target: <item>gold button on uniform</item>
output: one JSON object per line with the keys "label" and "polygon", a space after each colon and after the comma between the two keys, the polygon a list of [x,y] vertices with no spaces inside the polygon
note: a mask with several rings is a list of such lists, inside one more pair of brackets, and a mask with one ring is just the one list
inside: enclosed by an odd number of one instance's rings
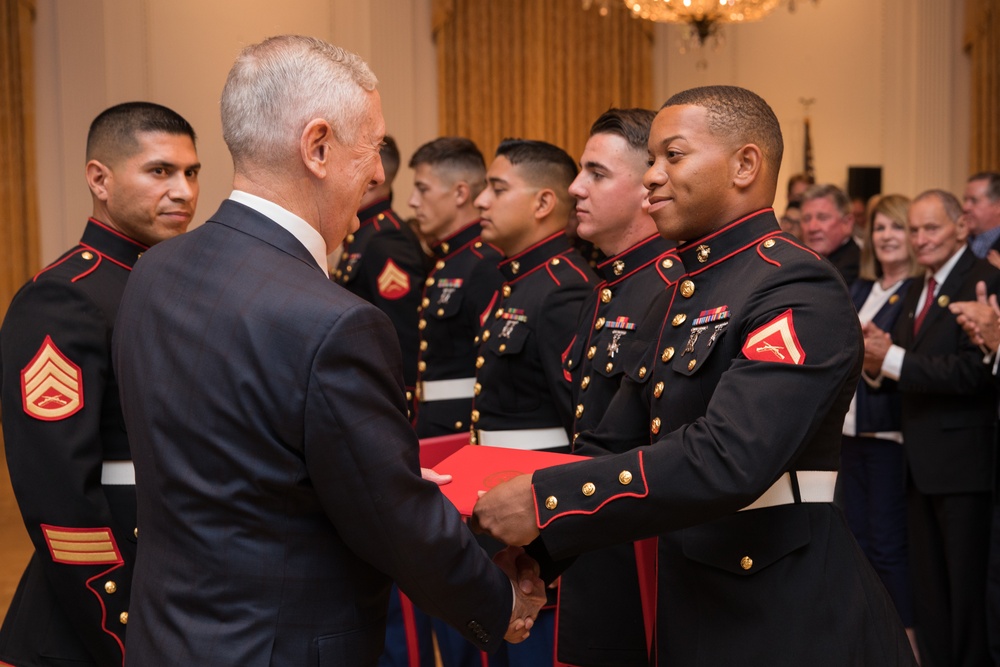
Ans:
{"label": "gold button on uniform", "polygon": [[109,594],[114,594],[117,590],[117,584],[113,581],[110,580],[104,583],[104,590]]}
{"label": "gold button on uniform", "polygon": [[413,396],[411,391],[406,391],[405,394],[406,400],[408,401],[412,400]]}
{"label": "gold button on uniform", "polygon": [[606,366],[606,372],[609,373],[613,370],[613,364],[612,362],[608,362]]}
{"label": "gold button on uniform", "polygon": [[505,351],[507,347],[506,344],[502,344],[504,343],[500,344],[498,349],[500,352],[504,352]]}
{"label": "gold button on uniform", "polygon": [[661,355],[661,360],[665,363],[670,361],[674,355],[675,351],[673,347],[666,347]]}
{"label": "gold button on uniform", "polygon": [[422,300],[421,305],[422,308],[426,308],[430,303],[430,299],[426,297],[425,296]]}
{"label": "gold button on uniform", "polygon": [[426,371],[427,365],[425,361],[422,360],[418,362],[418,371],[422,372]]}
{"label": "gold button on uniform", "polygon": [[694,369],[697,363],[696,359],[691,359],[688,363],[687,367],[689,371]]}
{"label": "gold button on uniform", "polygon": [[474,409],[471,413],[471,417],[470,418],[472,422],[472,423],[476,423],[479,421],[480,415],[479,411]]}
{"label": "gold button on uniform", "polygon": [[463,427],[463,422],[459,421],[455,421],[454,428],[457,430],[461,430]]}
{"label": "gold button on uniform", "polygon": [[435,265],[435,268],[438,270],[442,269],[446,266],[444,260],[438,260]]}
{"label": "gold button on uniform", "polygon": [[126,625],[128,621],[128,612],[122,612],[119,616],[119,621],[122,625]]}
{"label": "gold button on uniform", "polygon": [[355,238],[354,234],[348,234],[345,239],[346,243],[351,243],[353,242]]}
{"label": "gold button on uniform", "polygon": [[580,385],[582,390],[586,390],[589,386],[591,380],[590,376],[585,376],[581,381],[581,385]]}
{"label": "gold button on uniform", "polygon": [[677,313],[672,320],[672,324],[674,327],[678,327],[686,321],[686,315],[683,313]]}
{"label": "gold button on uniform", "polygon": [[505,284],[502,288],[502,293],[504,297],[508,297],[512,294],[512,290],[510,286]]}
{"label": "gold button on uniform", "polygon": [[481,383],[477,382],[476,382],[474,386],[474,395],[478,396],[480,393],[482,389],[482,387]]}
{"label": "gold button on uniform", "polygon": [[485,362],[485,360],[483,356],[478,356],[476,359],[476,364],[475,364],[477,369],[482,368]]}
{"label": "gold button on uniform", "polygon": [[485,342],[489,340],[491,334],[489,330],[485,330],[482,334],[482,341]]}
{"label": "gold button on uniform", "polygon": [[770,248],[774,246],[775,244],[775,240],[773,239],[767,239],[763,244],[765,248]]}
{"label": "gold button on uniform", "polygon": [[494,315],[495,319],[498,319],[502,316],[503,312],[503,308],[499,308],[495,311]]}
{"label": "gold button on uniform", "polygon": [[604,288],[601,292],[600,297],[602,302],[606,304],[611,302],[612,298],[612,293],[610,289]]}
{"label": "gold button on uniform", "polygon": [[560,264],[560,259],[558,258],[553,258],[550,263],[552,264],[550,265],[556,266]]}
{"label": "gold button on uniform", "polygon": [[644,378],[647,372],[647,370],[645,366],[639,368],[638,375],[640,379]]}
{"label": "gold button on uniform", "polygon": [[477,249],[481,248],[483,244],[482,243],[481,241],[477,241],[474,245],[475,248]]}
{"label": "gold button on uniform", "polygon": [[588,482],[583,485],[582,490],[583,495],[587,496],[587,497],[591,496],[595,493],[596,489],[595,484]]}
{"label": "gold button on uniform", "polygon": [[664,382],[659,382],[655,385],[654,392],[654,398],[658,398],[662,395],[664,388]]}
{"label": "gold button on uniform", "polygon": [[445,311],[443,308],[439,308],[436,312],[437,316],[439,316],[439,317],[444,315]]}
{"label": "gold button on uniform", "polygon": [[607,320],[603,317],[599,317],[595,323],[595,330],[599,330],[603,328]]}
{"label": "gold button on uniform", "polygon": [[138,535],[138,529],[136,526],[134,529],[134,535],[137,539]]}
{"label": "gold button on uniform", "polygon": [[661,424],[661,420],[658,416],[652,420],[651,425],[651,432],[654,434],[658,434],[660,430]]}
{"label": "gold button on uniform", "polygon": [[553,510],[557,508],[558,502],[557,498],[554,496],[549,496],[545,502],[545,507],[549,510]]}
{"label": "gold button on uniform", "polygon": [[436,280],[432,277],[428,277],[425,282],[425,285],[429,287],[434,285]]}
{"label": "gold button on uniform", "polygon": [[423,339],[420,343],[419,348],[422,351],[426,351],[428,348],[428,341]]}
{"label": "gold button on uniform", "polygon": [[745,556],[740,560],[740,565],[743,570],[750,570],[753,565],[753,560],[749,556]]}
{"label": "gold button on uniform", "polygon": [[674,262],[670,259],[664,259],[661,263],[662,267],[667,269],[672,268]]}
{"label": "gold button on uniform", "polygon": [[81,254],[82,259],[89,260],[93,259],[94,255],[90,252],[86,251]]}
{"label": "gold button on uniform", "polygon": [[425,319],[420,319],[418,323],[418,329],[422,331],[426,328],[427,323]]}
{"label": "gold button on uniform", "polygon": [[581,403],[576,406],[575,415],[577,419],[581,418],[583,416],[584,412],[585,409],[583,404]]}
{"label": "gold button on uniform", "polygon": [[345,252],[342,253],[341,258],[343,260],[347,260],[349,256],[349,253],[345,251]]}
{"label": "gold button on uniform", "polygon": [[450,248],[449,244],[446,242],[442,242],[440,245],[440,249],[443,253],[447,254],[449,252]]}
{"label": "gold button on uniform", "polygon": [[632,474],[629,470],[625,470],[620,473],[618,478],[621,485],[626,485],[630,484],[633,478]]}
{"label": "gold button on uniform", "polygon": [[686,280],[681,283],[680,290],[682,296],[686,298],[690,298],[694,294],[695,290],[695,286],[692,280]]}
{"label": "gold button on uniform", "polygon": [[592,347],[588,348],[587,357],[589,359],[593,359],[596,354],[596,346],[590,346]]}

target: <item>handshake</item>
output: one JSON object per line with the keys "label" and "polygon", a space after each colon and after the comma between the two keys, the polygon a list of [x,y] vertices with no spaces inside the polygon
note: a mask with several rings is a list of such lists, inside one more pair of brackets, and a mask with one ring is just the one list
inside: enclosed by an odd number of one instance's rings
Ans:
{"label": "handshake", "polygon": [[514,603],[510,622],[504,638],[511,643],[518,643],[527,639],[534,622],[546,601],[545,583],[539,578],[539,564],[525,553],[522,547],[509,546],[496,554],[494,561],[510,579],[514,590]]}

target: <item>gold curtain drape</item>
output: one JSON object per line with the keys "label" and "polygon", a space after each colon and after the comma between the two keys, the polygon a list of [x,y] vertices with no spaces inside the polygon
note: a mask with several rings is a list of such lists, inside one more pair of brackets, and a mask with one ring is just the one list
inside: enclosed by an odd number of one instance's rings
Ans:
{"label": "gold curtain drape", "polygon": [[35,6],[34,0],[0,0],[0,254],[0,319],[4,315],[14,293],[38,267],[38,240],[35,172],[32,37]]}
{"label": "gold curtain drape", "polygon": [[966,0],[966,23],[965,47],[971,61],[971,90],[970,173],[986,170],[1000,171],[1000,4],[995,0]]}
{"label": "gold curtain drape", "polygon": [[602,18],[596,8],[584,11],[580,0],[434,0],[433,22],[438,62],[439,130],[441,134],[471,137],[489,159],[502,138],[515,137],[544,140],[560,146],[576,158],[580,157],[593,120],[610,107],[650,107],[652,103],[652,23],[632,19],[627,12],[613,10]]}

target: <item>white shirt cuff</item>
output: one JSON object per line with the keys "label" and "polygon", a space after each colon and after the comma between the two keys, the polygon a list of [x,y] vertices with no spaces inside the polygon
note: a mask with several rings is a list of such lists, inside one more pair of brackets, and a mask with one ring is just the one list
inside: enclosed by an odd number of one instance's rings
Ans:
{"label": "white shirt cuff", "polygon": [[905,355],[905,350],[901,347],[897,345],[892,345],[887,352],[881,368],[881,374],[893,380],[899,380]]}

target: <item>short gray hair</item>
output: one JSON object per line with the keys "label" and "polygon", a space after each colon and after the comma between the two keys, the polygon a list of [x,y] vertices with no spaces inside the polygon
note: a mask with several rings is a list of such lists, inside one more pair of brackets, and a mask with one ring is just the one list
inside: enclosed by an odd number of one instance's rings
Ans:
{"label": "short gray hair", "polygon": [[242,50],[230,71],[222,94],[221,105],[223,135],[238,172],[244,165],[271,166],[279,164],[297,150],[297,141],[306,124],[317,117],[329,121],[341,143],[352,144],[356,139],[357,127],[369,103],[365,93],[373,91],[378,82],[368,66],[359,56],[315,38],[295,35],[283,35],[269,38]]}

